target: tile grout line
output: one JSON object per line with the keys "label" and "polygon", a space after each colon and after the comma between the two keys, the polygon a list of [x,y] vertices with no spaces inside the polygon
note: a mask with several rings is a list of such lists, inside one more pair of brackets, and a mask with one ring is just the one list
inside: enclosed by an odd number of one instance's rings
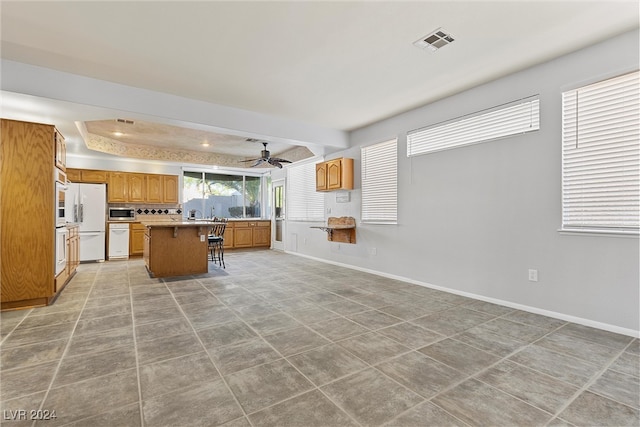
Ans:
{"label": "tile grout line", "polygon": [[[283,360],[304,378],[313,388],[296,394],[286,399],[274,403],[249,414],[253,414],[259,412],[287,401],[312,391],[317,390],[327,398],[332,403],[338,408],[349,418],[353,420],[356,424],[361,425],[357,420],[353,419],[353,417],[339,405],[338,405],[331,399],[312,381],[294,365],[278,350],[269,342],[265,339],[263,335],[256,330],[243,319],[239,316],[231,309],[232,314],[250,329],[259,337],[282,358],[277,360]],[[255,426],[242,406],[240,405],[247,419],[251,426]],[[285,312],[282,313],[297,321],[294,317]],[[274,361],[261,364],[260,366],[275,362]],[[309,330],[308,325],[300,324]],[[229,386],[229,391],[235,396],[235,395]],[[277,331],[273,333],[284,332],[282,331]],[[249,369],[256,368],[255,367],[245,368]],[[226,306],[227,306],[224,302],[220,301]],[[213,292],[209,290],[214,296]]]}
{"label": "tile grout line", "polygon": [[[32,312],[35,308],[30,308],[25,314],[21,320],[12,328],[10,332],[9,331],[1,341],[0,339],[0,347],[1,349],[4,343],[11,334],[19,327]],[[0,322],[1,324],[1,319]]]}
{"label": "tile grout line", "polygon": [[[169,292],[181,313],[186,320],[190,326],[196,337],[196,338],[206,354],[227,389],[240,409],[242,413],[244,418],[250,423],[245,410],[231,389],[228,383],[222,374],[222,373],[212,358],[207,348],[198,334],[193,324],[184,311],[182,307],[176,299],[174,294],[164,280],[161,281]],[[206,289],[206,287],[197,279],[193,279],[201,286]],[[233,420],[228,420],[224,423],[231,421]],[[218,298],[214,295],[213,296],[217,298]]]}
{"label": "tile grout line", "polygon": [[554,416],[556,419],[565,410],[581,395],[585,392],[588,391],[606,399],[607,399],[638,411],[638,408],[634,408],[626,404],[616,400],[588,390],[615,362],[632,344],[635,340],[631,340],[631,342],[629,343],[605,364],[604,367],[597,371],[592,376],[582,387],[578,389],[570,399],[558,410]]}
{"label": "tile grout line", "polygon": [[133,340],[135,359],[136,376],[138,392],[138,406],[140,414],[140,426],[143,427],[145,426],[145,421],[143,404],[141,384],[140,367],[138,350],[136,332],[136,322],[134,313],[133,302],[133,289],[131,286],[131,281],[129,275],[129,270],[127,267],[127,278],[129,294],[129,301],[131,313],[132,327]]}
{"label": "tile grout line", "polygon": [[[42,411],[45,403],[47,399],[55,381],[58,375],[59,371],[64,359],[68,352],[71,345],[72,340],[85,308],[90,295],[94,288],[97,280],[98,274],[102,266],[99,266],[96,271],[90,288],[84,300],[82,307],[71,331],[69,335],[67,343],[53,374],[52,378],[39,406],[38,410]],[[38,420],[34,420],[31,427],[35,427]]]}
{"label": "tile grout line", "polygon": [[[445,365],[467,376],[462,379],[453,383],[439,391],[435,394],[426,400],[456,419],[460,419],[433,401],[433,399],[453,389],[463,383],[472,379],[483,383],[498,391],[514,398],[538,410],[540,410],[551,415],[549,412],[537,407],[514,396],[509,393],[477,379],[476,377],[489,370],[501,363],[508,360],[508,358],[524,349],[533,343],[530,343],[515,350],[488,366],[473,374],[467,374],[445,363],[435,359],[421,352],[417,348],[415,351],[424,356],[434,361]],[[462,333],[463,333],[467,330],[495,319],[491,319],[466,329],[447,336],[437,342],[443,341],[445,339],[451,339],[480,351],[485,352],[489,354],[493,354],[469,344],[462,342],[454,337]],[[549,332],[550,334],[559,328],[559,327]],[[435,343],[432,343],[424,347],[426,347]],[[501,316],[497,316],[496,318],[503,317]],[[553,417],[549,420],[549,421],[553,420]]]}

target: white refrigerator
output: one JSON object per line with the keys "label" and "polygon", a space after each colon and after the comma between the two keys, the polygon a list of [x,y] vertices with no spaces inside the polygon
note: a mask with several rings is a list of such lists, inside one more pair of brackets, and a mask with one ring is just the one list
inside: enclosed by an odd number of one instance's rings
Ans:
{"label": "white refrigerator", "polygon": [[70,183],[68,187],[65,199],[69,201],[71,209],[67,209],[67,221],[72,222],[79,223],[80,251],[80,261],[105,261],[105,234],[106,212],[106,184],[82,184]]}

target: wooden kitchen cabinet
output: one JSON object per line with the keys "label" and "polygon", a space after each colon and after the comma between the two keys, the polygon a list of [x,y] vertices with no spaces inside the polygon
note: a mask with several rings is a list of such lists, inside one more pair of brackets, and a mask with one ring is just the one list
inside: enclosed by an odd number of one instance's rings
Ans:
{"label": "wooden kitchen cabinet", "polygon": [[130,223],[130,229],[129,256],[136,256],[143,255],[144,249],[144,236],[146,227],[140,223]]}
{"label": "wooden kitchen cabinet", "polygon": [[150,174],[123,172],[108,172],[108,203],[154,203],[177,204],[179,191],[178,185],[179,181],[178,176],[173,175]]}
{"label": "wooden kitchen cabinet", "polygon": [[55,166],[60,169],[64,171],[66,168],[66,144],[63,136],[57,131],[54,131],[55,145]]}
{"label": "wooden kitchen cabinet", "polygon": [[[2,163],[0,170],[0,180],[2,187],[0,194],[0,257],[2,261],[0,272],[0,300],[2,309],[48,305],[56,296],[55,283],[55,184],[54,173],[56,165],[57,144],[61,139],[57,139],[55,126],[49,125],[2,119],[0,123],[0,156]],[[30,218],[26,220],[26,215],[31,213]]]}
{"label": "wooden kitchen cabinet", "polygon": [[70,277],[74,275],[80,263],[79,256],[80,258],[80,245],[79,226],[75,226],[69,227],[70,233],[69,242],[70,240],[68,267],[70,272],[69,275]]}
{"label": "wooden kitchen cabinet", "polygon": [[60,292],[63,288],[75,274],[79,263],[79,225],[74,225],[72,226],[66,226],[69,232],[67,238],[67,262],[65,270],[56,277],[55,282],[55,291]]}
{"label": "wooden kitchen cabinet", "polygon": [[108,178],[107,192],[108,194],[108,203],[119,203],[128,202],[128,174],[123,172],[110,172]]}
{"label": "wooden kitchen cabinet", "polygon": [[146,175],[137,173],[129,173],[127,178],[128,184],[128,202],[146,202],[146,194],[145,190],[146,184]]}
{"label": "wooden kitchen cabinet", "polygon": [[257,247],[270,246],[271,242],[270,239],[271,223],[267,221],[258,221],[255,225],[252,230],[252,246]]}
{"label": "wooden kitchen cabinet", "polygon": [[163,175],[163,192],[162,203],[179,203],[179,177],[175,175]]}
{"label": "wooden kitchen cabinet", "polygon": [[108,183],[108,172],[103,170],[91,170],[79,169],[67,168],[67,180],[76,183]]}
{"label": "wooden kitchen cabinet", "polygon": [[227,249],[239,248],[266,247],[270,246],[271,242],[271,221],[249,220],[228,220],[224,235],[224,248]]}
{"label": "wooden kitchen cabinet", "polygon": [[81,180],[81,176],[82,170],[78,169],[67,168],[66,170],[67,180],[71,182],[77,183],[82,182]]}
{"label": "wooden kitchen cabinet", "polygon": [[316,191],[350,190],[353,189],[354,176],[353,165],[354,164],[353,159],[347,158],[340,158],[316,164]]}
{"label": "wooden kitchen cabinet", "polygon": [[146,175],[146,202],[153,203],[163,203],[164,197],[163,184],[164,180],[162,175]]}
{"label": "wooden kitchen cabinet", "polygon": [[252,228],[250,228],[248,222],[234,222],[234,243],[233,247],[235,248],[252,247],[253,243],[253,235]]}
{"label": "wooden kitchen cabinet", "polygon": [[108,183],[108,172],[100,170],[82,170],[82,182],[87,183]]}
{"label": "wooden kitchen cabinet", "polygon": [[223,245],[224,249],[230,249],[234,247],[235,239],[235,230],[228,222],[223,235],[223,240],[224,238]]}

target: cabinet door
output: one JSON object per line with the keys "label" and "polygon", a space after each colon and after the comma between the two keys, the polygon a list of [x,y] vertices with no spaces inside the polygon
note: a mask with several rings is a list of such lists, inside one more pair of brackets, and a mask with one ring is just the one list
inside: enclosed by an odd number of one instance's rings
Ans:
{"label": "cabinet door", "polygon": [[253,236],[253,247],[264,246],[270,246],[270,227],[265,227],[257,226],[253,228],[252,238]]}
{"label": "cabinet door", "polygon": [[79,249],[80,241],[79,236],[77,231],[78,229],[77,228],[75,234],[72,240],[72,251],[71,255],[72,259],[73,270],[74,272],[77,268],[79,264]]}
{"label": "cabinet door", "polygon": [[178,203],[179,188],[178,185],[178,176],[174,175],[163,175],[163,192],[164,190],[163,199],[163,203]]}
{"label": "cabinet door", "polygon": [[234,230],[234,247],[251,247],[253,243],[252,242],[252,228],[246,227],[236,227]]}
{"label": "cabinet door", "polygon": [[108,202],[128,202],[128,183],[127,174],[122,172],[109,172],[108,191]]}
{"label": "cabinet door", "polygon": [[144,227],[141,229],[132,228],[130,231],[130,255],[142,255],[144,251],[144,240],[145,232]]}
{"label": "cabinet door", "polygon": [[81,175],[82,171],[79,169],[73,169],[69,168],[67,169],[66,170],[67,180],[76,183],[81,182]]}
{"label": "cabinet door", "polygon": [[146,175],[146,201],[152,203],[163,203],[163,175]]}
{"label": "cabinet door", "polygon": [[81,170],[81,178],[82,182],[89,183],[107,183],[107,172],[100,170]]}
{"label": "cabinet door", "polygon": [[55,131],[55,164],[59,169],[66,170],[66,147],[64,139],[61,134]]}
{"label": "cabinet door", "polygon": [[327,189],[337,189],[341,188],[342,182],[342,170],[341,159],[336,159],[326,163],[327,173]]}
{"label": "cabinet door", "polygon": [[235,247],[234,246],[234,233],[235,235],[234,229],[227,224],[227,226],[223,235],[224,240],[223,247],[226,249]]}
{"label": "cabinet door", "polygon": [[143,174],[132,173],[128,175],[128,202],[145,202],[145,184],[146,176]]}
{"label": "cabinet door", "polygon": [[316,191],[323,191],[327,189],[327,163],[323,163],[316,164]]}

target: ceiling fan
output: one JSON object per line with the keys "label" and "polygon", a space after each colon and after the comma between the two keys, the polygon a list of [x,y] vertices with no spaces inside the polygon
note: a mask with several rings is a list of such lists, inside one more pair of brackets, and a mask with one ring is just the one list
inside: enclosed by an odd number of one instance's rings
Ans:
{"label": "ceiling fan", "polygon": [[276,167],[281,168],[284,166],[280,163],[292,163],[291,161],[283,159],[270,156],[270,152],[267,149],[267,142],[262,142],[264,148],[261,152],[261,158],[256,159],[252,159],[241,161],[239,162],[256,162],[250,167],[255,167],[265,162]]}

